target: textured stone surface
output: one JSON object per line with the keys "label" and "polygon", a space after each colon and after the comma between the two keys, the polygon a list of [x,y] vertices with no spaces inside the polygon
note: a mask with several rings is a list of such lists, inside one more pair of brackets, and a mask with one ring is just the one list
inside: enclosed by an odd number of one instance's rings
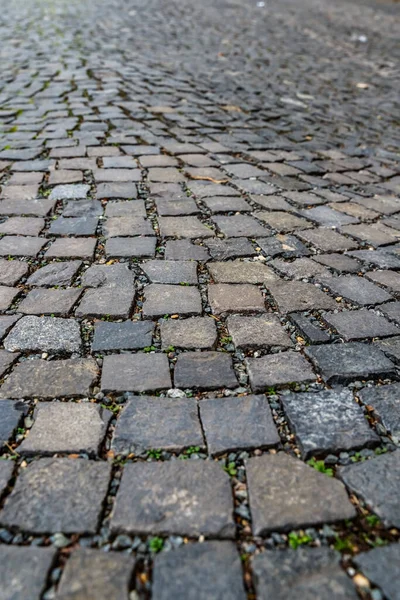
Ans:
{"label": "textured stone surface", "polygon": [[365,502],[366,505],[384,521],[388,526],[400,527],[400,507],[398,502],[398,498],[400,491],[400,452],[396,451],[394,452],[382,455],[370,460],[341,468],[339,473],[341,478],[347,487],[361,499]]}
{"label": "textured stone surface", "polygon": [[9,460],[2,460],[0,463],[0,495],[4,495],[3,494],[9,483],[14,469],[14,465],[13,461]]}
{"label": "textured stone surface", "polygon": [[210,305],[213,313],[217,315],[232,313],[236,312],[241,313],[256,313],[265,312],[265,306],[263,297],[257,286],[248,284],[235,285],[223,284],[216,284],[208,286],[208,293]]}
{"label": "textured stone surface", "polygon": [[371,282],[364,278],[350,275],[350,276],[320,279],[321,283],[328,288],[335,294],[344,298],[358,305],[365,306],[379,304],[387,301],[392,298],[388,293]]}
{"label": "textured stone surface", "polygon": [[187,319],[177,320],[168,319],[162,321],[160,327],[162,347],[167,348],[171,346],[176,347],[180,347],[190,349],[209,349],[217,342],[217,328],[213,319],[208,317],[192,317]]}
{"label": "textured stone surface", "polygon": [[27,597],[31,600],[40,600],[42,593],[46,587],[48,574],[55,559],[56,553],[54,549],[50,547],[46,548],[0,545],[0,597],[3,600],[20,600]]}
{"label": "textured stone surface", "polygon": [[400,577],[400,543],[393,543],[383,548],[376,548],[370,551],[358,554],[354,559],[355,564],[370,581],[381,589],[388,600],[400,600],[400,591],[398,586],[398,582]]}
{"label": "textured stone surface", "polygon": [[370,428],[361,408],[355,401],[350,390],[344,389],[327,390],[316,393],[302,393],[286,395],[282,395],[281,401],[289,423],[290,427],[294,432],[304,460],[313,455],[319,456],[374,445],[379,443],[379,438]]}
{"label": "textured stone surface", "polygon": [[247,358],[246,362],[250,380],[250,384],[253,392],[261,392],[277,386],[284,386],[295,382],[302,383],[307,383],[315,380],[316,377],[310,365],[304,357],[300,354],[289,350],[288,352],[268,355],[258,358]]}
{"label": "textured stone surface", "polygon": [[317,309],[336,309],[336,303],[331,297],[312,284],[300,282],[280,282],[280,283],[268,285],[268,288],[272,295],[281,313],[288,313],[298,311],[305,311]]}
{"label": "textured stone surface", "polygon": [[143,308],[143,313],[145,317],[160,317],[165,315],[178,314],[185,316],[197,315],[202,313],[202,307],[200,294],[197,288],[193,286],[185,287],[186,286],[168,285],[151,284],[145,288],[145,300]]}
{"label": "textured stone surface", "polygon": [[197,402],[191,398],[161,398],[146,396],[133,396],[124,408],[117,422],[111,448],[117,453],[126,454],[134,453],[139,454],[154,448],[178,452],[187,447],[204,445],[202,432],[198,415]]}
{"label": "textured stone surface", "polygon": [[70,397],[79,396],[86,396],[90,394],[91,387],[98,375],[97,365],[93,359],[76,359],[52,361],[36,360],[27,360],[18,364],[0,388],[0,394],[6,398],[40,397],[50,399],[59,396]]}
{"label": "textured stone surface", "polygon": [[60,286],[67,286],[71,284],[72,280],[82,265],[82,261],[68,261],[59,263],[57,262],[51,263],[42,267],[33,273],[28,279],[27,283],[31,286],[45,287]]}
{"label": "textured stone surface", "polygon": [[36,408],[33,416],[34,422],[29,434],[18,448],[19,454],[36,454],[77,453],[83,452],[92,456],[97,455],[106,433],[109,422],[112,416],[111,412],[103,409],[98,405],[82,403],[41,403]]}
{"label": "textured stone surface", "polygon": [[359,391],[358,394],[363,404],[373,408],[374,412],[382,422],[385,428],[395,437],[400,437],[400,384],[396,383],[388,385],[376,386],[369,388],[365,388]]}
{"label": "textured stone surface", "polygon": [[94,335],[92,346],[92,351],[119,350],[132,350],[151,346],[154,325],[150,322],[138,322],[128,321],[115,323],[103,321],[95,324]]}
{"label": "textured stone surface", "polygon": [[345,311],[334,314],[324,314],[323,317],[329,326],[333,327],[345,341],[351,341],[369,338],[394,336],[400,334],[400,329],[383,317],[372,310],[356,310],[354,311]]}
{"label": "textured stone surface", "polygon": [[209,453],[213,455],[234,450],[245,450],[255,448],[266,448],[274,446],[281,441],[275,426],[267,399],[264,395],[254,396],[250,395],[242,397],[205,399],[200,402],[200,415]]}
{"label": "textured stone surface", "polygon": [[160,554],[155,558],[153,576],[153,597],[159,600],[169,600],[173,598],[177,600],[207,600],[212,597],[230,600],[245,600],[246,595],[242,579],[240,559],[235,545],[230,542],[211,542],[189,544],[177,550]]}
{"label": "textured stone surface", "polygon": [[10,400],[0,400],[0,449],[3,449],[4,445],[8,442],[27,411],[27,406],[21,402]]}
{"label": "textured stone surface", "polygon": [[307,355],[320,372],[323,380],[330,384],[345,383],[359,379],[374,378],[394,375],[394,365],[384,354],[384,353],[375,346],[364,344],[357,342],[349,342],[351,343],[317,346],[309,346],[305,351]]}
{"label": "textured stone surface", "polygon": [[339,564],[340,555],[329,548],[303,548],[298,550],[266,551],[254,557],[252,564],[256,589],[259,597],[277,600],[286,600],[290,598],[298,598],[302,600],[355,600],[359,597],[353,585]]}
{"label": "textured stone surface", "polygon": [[0,523],[4,526],[15,527],[37,534],[62,532],[67,533],[92,533],[96,532],[104,498],[107,492],[110,474],[110,466],[105,463],[59,458],[43,458],[32,463],[22,471],[12,492],[8,498],[0,515]]}
{"label": "textured stone surface", "polygon": [[277,455],[257,457],[246,460],[247,479],[254,535],[264,535],[271,531],[289,530],[349,519],[355,516],[355,510],[349,500],[346,492],[342,483],[283,453]]}
{"label": "textured stone surface", "polygon": [[47,317],[25,316],[20,319],[7,336],[4,341],[4,345],[5,349],[12,352],[19,351],[43,351],[55,353],[66,353],[79,352],[81,345],[80,327],[78,322],[72,319],[64,319]]}
{"label": "textured stone surface", "polygon": [[135,564],[133,557],[114,552],[105,553],[90,549],[77,549],[72,554],[67,562],[60,581],[57,594],[57,600],[87,600],[91,599],[106,600],[113,598],[120,600],[129,600],[129,588]]}
{"label": "textured stone surface", "polygon": [[192,284],[197,284],[197,263],[193,261],[165,261],[155,260],[146,262],[141,266],[144,272],[152,283],[161,284],[179,284],[183,283]]}
{"label": "textured stone surface", "polygon": [[205,352],[189,352],[180,355],[175,368],[174,381],[176,387],[187,388],[193,387],[205,389],[213,389],[225,387],[230,388],[235,388],[238,384],[232,365],[232,360],[230,356],[224,353],[207,351]]}
{"label": "textured stone surface", "polygon": [[171,379],[167,357],[163,354],[154,354],[134,354],[112,355],[104,357],[101,383],[101,387],[104,392],[121,392],[125,391],[140,392],[153,390],[166,389],[171,388]]}
{"label": "textured stone surface", "polygon": [[217,283],[250,283],[252,284],[273,282],[278,280],[278,278],[270,267],[256,262],[233,260],[233,261],[209,263],[208,268],[212,278]]}
{"label": "textured stone surface", "polygon": [[159,463],[136,463],[125,467],[117,497],[110,528],[115,532],[127,532],[141,534],[181,535],[196,536],[201,534],[218,538],[229,538],[234,537],[233,511],[231,489],[228,477],[217,463],[198,461],[175,461]]}
{"label": "textured stone surface", "polygon": [[227,326],[233,342],[236,346],[241,348],[252,347],[278,346],[289,347],[293,345],[288,335],[278,319],[275,315],[268,314],[258,317],[230,316],[227,320]]}

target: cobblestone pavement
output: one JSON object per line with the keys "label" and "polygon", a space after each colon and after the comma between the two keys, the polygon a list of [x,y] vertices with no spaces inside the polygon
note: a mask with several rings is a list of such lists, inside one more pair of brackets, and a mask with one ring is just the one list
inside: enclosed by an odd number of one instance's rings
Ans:
{"label": "cobblestone pavement", "polygon": [[398,48],[399,4],[384,0],[281,0],[277,3],[248,0],[0,0],[0,335],[0,600],[292,600],[400,600],[400,381],[400,197]]}

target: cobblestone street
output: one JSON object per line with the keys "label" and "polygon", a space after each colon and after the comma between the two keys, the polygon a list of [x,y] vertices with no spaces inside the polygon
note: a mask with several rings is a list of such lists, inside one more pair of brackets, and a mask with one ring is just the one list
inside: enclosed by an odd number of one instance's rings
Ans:
{"label": "cobblestone street", "polygon": [[399,59],[400,3],[387,0],[93,0],[0,0],[0,557],[0,600],[400,600],[400,149]]}

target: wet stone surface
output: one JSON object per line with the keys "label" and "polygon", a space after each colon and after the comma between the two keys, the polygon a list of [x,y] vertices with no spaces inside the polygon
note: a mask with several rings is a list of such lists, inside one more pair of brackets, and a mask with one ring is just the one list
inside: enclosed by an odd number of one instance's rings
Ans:
{"label": "wet stone surface", "polygon": [[[283,0],[273,5],[252,0],[160,0],[0,1],[1,70],[0,101],[0,549],[0,600],[91,600],[117,596],[120,600],[286,598],[392,600],[397,571],[388,550],[387,575],[379,567],[384,550],[399,543],[398,487],[400,324],[400,164],[398,150],[398,4],[393,0]],[[377,546],[375,571],[360,564],[371,545]],[[339,561],[327,547],[348,555],[347,539],[351,541],[352,558]],[[371,580],[368,592],[357,572]]]}

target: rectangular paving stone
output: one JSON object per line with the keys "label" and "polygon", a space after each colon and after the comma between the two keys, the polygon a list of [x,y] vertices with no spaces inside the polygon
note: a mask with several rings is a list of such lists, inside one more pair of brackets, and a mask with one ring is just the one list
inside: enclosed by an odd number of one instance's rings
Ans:
{"label": "rectangular paving stone", "polygon": [[361,570],[362,574],[370,580],[374,584],[380,588],[388,600],[399,600],[400,596],[398,583],[400,576],[400,543],[393,543],[381,548],[375,548],[367,552],[362,552],[354,557],[354,561],[357,567]]}
{"label": "rectangular paving stone", "polygon": [[112,237],[149,236],[154,236],[154,231],[150,222],[142,217],[130,216],[125,215],[125,216],[108,217],[103,223],[103,227],[104,235],[108,238]]}
{"label": "rectangular paving stone", "polygon": [[302,548],[295,550],[288,550],[266,551],[255,556],[252,560],[252,566],[258,598],[272,598],[276,600],[286,600],[290,598],[321,600],[357,600],[358,595],[350,579],[340,567],[340,554],[329,548]]}
{"label": "rectangular paving stone", "polygon": [[27,285],[42,287],[65,286],[71,285],[72,281],[77,274],[83,264],[82,261],[76,260],[77,261],[53,262],[48,264],[35,271],[27,280]]}
{"label": "rectangular paving stone", "polygon": [[233,313],[258,313],[266,311],[265,306],[264,299],[261,292],[257,286],[249,284],[237,284],[233,285],[227,284],[213,284],[208,286],[208,293],[209,301],[213,314],[217,315]]}
{"label": "rectangular paving stone", "polygon": [[146,212],[144,203],[141,199],[136,201],[110,201],[106,203],[105,217],[120,217],[124,216],[137,217],[146,217]]}
{"label": "rectangular paving stone", "polygon": [[324,252],[338,252],[347,250],[351,250],[358,247],[358,245],[354,240],[328,228],[315,228],[302,231],[296,231],[296,235],[302,240],[310,244],[316,248]]}
{"label": "rectangular paving stone", "polygon": [[382,249],[380,250],[370,250],[361,250],[350,252],[349,251],[348,255],[368,265],[372,265],[377,267],[381,269],[400,269],[400,258],[393,254],[391,254],[389,250]]}
{"label": "rectangular paving stone", "polygon": [[74,314],[78,317],[99,317],[108,316],[122,318],[129,318],[135,298],[135,292],[133,287],[128,286],[125,288],[115,287],[109,288],[105,287],[86,290],[83,295],[78,307],[76,309]]}
{"label": "rectangular paving stone", "polygon": [[330,335],[325,331],[321,328],[320,324],[317,320],[310,317],[307,317],[300,313],[292,313],[289,318],[300,332],[302,337],[303,337],[310,343],[315,344],[320,343],[324,343],[330,341]]}
{"label": "rectangular paving stone", "polygon": [[190,238],[202,238],[213,237],[215,234],[213,230],[205,226],[197,217],[191,216],[182,216],[180,217],[159,217],[158,221],[161,235],[165,237]]}
{"label": "rectangular paving stone", "polygon": [[193,349],[209,349],[213,347],[217,340],[217,329],[214,319],[207,317],[193,317],[185,319],[173,319],[162,320],[160,324],[160,328],[162,348],[167,348],[171,346],[180,348]]}
{"label": "rectangular paving stone", "polygon": [[229,478],[217,463],[206,461],[179,461],[172,461],[129,464],[125,466],[111,521],[111,529],[113,533],[121,532],[135,534],[205,536],[216,538],[233,538],[235,534],[231,488]]}
{"label": "rectangular paving stone", "polygon": [[134,273],[129,268],[128,264],[118,263],[113,264],[93,264],[82,274],[82,287],[97,288],[106,288],[115,289],[116,293],[120,290],[128,288],[132,290],[134,281]]}
{"label": "rectangular paving stone", "polygon": [[72,319],[64,319],[49,317],[40,317],[28,315],[21,318],[8,334],[4,341],[4,345],[5,349],[11,352],[20,351],[42,351],[54,353],[71,353],[80,351],[82,344],[80,327],[79,323]]}
{"label": "rectangular paving stone", "polygon": [[373,379],[381,377],[392,377],[395,373],[395,366],[385,355],[380,349],[375,346],[356,342],[349,342],[329,345],[311,346],[305,349],[306,355],[310,358],[314,365],[320,372],[323,380],[330,385],[337,384],[345,384],[355,380],[366,379]]}
{"label": "rectangular paving stone", "polygon": [[17,297],[21,291],[17,288],[9,287],[5,286],[0,286],[0,311],[6,311]]}
{"label": "rectangular paving stone", "polygon": [[213,216],[212,220],[216,223],[217,228],[227,237],[253,237],[266,235],[267,229],[260,224],[254,217],[247,215],[234,215],[232,216],[219,215]]}
{"label": "rectangular paving stone", "polygon": [[230,542],[216,541],[209,541],[202,543],[187,544],[177,550],[161,553],[157,555],[154,562],[152,594],[155,600],[169,600],[173,598],[177,600],[208,600],[212,598],[225,598],[231,600],[245,600],[246,596],[243,583],[240,559],[235,545]]}
{"label": "rectangular paving stone", "polygon": [[346,311],[331,314],[325,313],[322,318],[327,322],[329,326],[334,328],[345,341],[359,340],[365,338],[385,337],[397,335],[400,331],[398,327],[374,311],[360,309],[362,310]]}
{"label": "rectangular paving stone", "polygon": [[38,198],[40,199],[26,200],[0,200],[0,215],[12,215],[39,216],[44,216],[48,215],[55,205],[56,201],[49,198]]}
{"label": "rectangular paving stone", "polygon": [[107,552],[86,548],[79,548],[71,554],[64,568],[57,592],[57,600],[81,600],[85,599],[108,600],[112,598],[123,600],[129,600],[129,588],[132,580],[135,563],[134,557],[115,552]]}
{"label": "rectangular paving stone", "polygon": [[136,354],[126,354],[105,356],[103,360],[103,367],[101,383],[101,388],[103,392],[121,392],[130,391],[134,392],[155,391],[162,389],[168,389],[172,386],[168,360],[165,354],[157,354],[151,353],[147,354],[140,353]]}
{"label": "rectangular paving stone", "polygon": [[298,256],[309,256],[311,252],[301,241],[292,235],[288,234],[278,234],[273,236],[260,238],[256,240],[257,245],[268,257],[283,256],[288,258]]}
{"label": "rectangular paving stone", "polygon": [[105,246],[105,250],[107,258],[146,258],[155,256],[156,242],[156,237],[114,237],[107,240]]}
{"label": "rectangular paving stone", "polygon": [[204,261],[210,258],[207,248],[194,244],[189,240],[181,239],[183,240],[167,240],[165,247],[165,259],[170,260],[189,261],[193,260]]}
{"label": "rectangular paving stone", "polygon": [[305,229],[313,226],[308,220],[290,213],[281,211],[275,211],[271,212],[265,211],[254,213],[257,218],[263,221],[269,228],[281,233],[292,232],[298,229]]}
{"label": "rectangular paving stone", "polygon": [[358,305],[365,306],[379,304],[391,300],[392,296],[382,289],[364,278],[353,275],[340,277],[320,278],[319,280],[323,286],[328,288],[332,293],[344,298]]}
{"label": "rectangular paving stone", "polygon": [[261,392],[277,386],[279,387],[294,383],[306,383],[314,381],[316,377],[310,365],[304,357],[299,353],[289,350],[290,351],[263,356],[259,358],[248,358],[245,360],[249,374],[250,384],[253,392]]}
{"label": "rectangular paving stone", "polygon": [[257,253],[254,248],[247,238],[236,237],[236,238],[221,239],[217,238],[208,240],[204,243],[208,248],[212,258],[217,261],[231,258],[242,257],[249,257],[253,256]]}
{"label": "rectangular paving stone", "polygon": [[22,546],[0,545],[0,597],[4,600],[20,600],[24,598],[31,600],[40,600],[46,587],[49,573],[56,556],[56,550],[52,547],[42,547]]}
{"label": "rectangular paving stone", "polygon": [[47,241],[43,238],[29,236],[21,236],[5,235],[0,241],[0,256],[31,257],[36,257]]}
{"label": "rectangular paving stone", "polygon": [[72,359],[52,361],[38,360],[25,360],[17,365],[0,388],[0,397],[8,398],[40,397],[46,399],[52,399],[56,397],[85,397],[89,395],[92,386],[98,375],[97,363],[91,358],[85,359],[77,358]]}
{"label": "rectangular paving stone", "polygon": [[261,457],[254,457],[246,460],[246,467],[250,506],[252,517],[253,534],[263,536],[272,531],[289,531],[295,529],[315,526],[325,523],[331,523],[355,517],[356,511],[349,499],[343,484],[337,480],[317,471],[300,460],[281,452],[275,455],[265,455]]}
{"label": "rectangular paving stone", "polygon": [[67,217],[61,216],[52,221],[47,235],[64,236],[86,236],[95,235],[97,227],[98,221],[97,217],[89,217],[85,216],[81,217]]}
{"label": "rectangular paving stone", "polygon": [[63,316],[69,313],[78,300],[82,293],[81,289],[74,288],[64,289],[54,289],[39,288],[30,291],[18,306],[18,312],[26,314],[38,314],[36,315],[48,314],[58,316]]}
{"label": "rectangular paving stone", "polygon": [[193,261],[180,261],[174,260],[170,261],[166,260],[153,260],[151,261],[147,261],[141,264],[141,268],[152,283],[159,284],[179,284],[184,283],[197,285],[198,281],[197,274],[197,262]]}
{"label": "rectangular paving stone", "polygon": [[275,274],[271,268],[261,263],[257,262],[237,260],[222,262],[210,262],[207,266],[213,280],[217,283],[247,283],[251,284],[264,283],[267,285],[271,282],[279,281],[279,277]]}
{"label": "rectangular paving stone", "polygon": [[370,409],[372,408],[375,414],[380,420],[385,428],[395,437],[400,437],[400,383],[393,383],[393,384],[370,387],[366,387],[358,392],[361,402]]}
{"label": "rectangular paving stone", "polygon": [[237,397],[204,399],[199,402],[201,420],[207,444],[208,452],[213,456],[230,451],[249,450],[256,448],[268,448],[280,444],[280,438],[274,423],[268,401],[264,395]]}
{"label": "rectangular paving stone", "polygon": [[24,403],[6,399],[0,401],[0,450],[3,450],[6,443],[8,443],[14,432],[27,412],[28,407]]}
{"label": "rectangular paving stone", "polygon": [[331,254],[323,254],[314,256],[313,260],[330,268],[341,273],[357,273],[360,269],[360,264],[355,260],[346,255],[335,253]]}
{"label": "rectangular paving stone", "polygon": [[279,258],[272,260],[270,264],[280,273],[287,277],[289,277],[298,280],[307,278],[311,278],[317,275],[330,275],[330,272],[323,266],[308,258],[304,257],[305,258],[298,258],[290,262]]}
{"label": "rectangular paving stone", "polygon": [[18,448],[18,452],[22,455],[32,455],[37,454],[46,455],[60,453],[85,453],[92,457],[97,456],[107,430],[108,425],[112,417],[112,413],[97,405],[86,403],[71,403],[51,402],[37,404],[33,417],[33,425],[28,434]]}
{"label": "rectangular paving stone", "polygon": [[298,312],[321,309],[332,310],[338,307],[336,301],[313,284],[299,281],[283,281],[281,282],[268,284],[268,288],[278,306],[279,311],[283,313]]}
{"label": "rectangular paving stone", "polygon": [[2,339],[20,317],[19,315],[3,315],[5,316],[0,316],[0,339]]}
{"label": "rectangular paving stone", "polygon": [[350,390],[338,388],[334,390],[326,390],[316,393],[294,393],[281,396],[281,401],[291,429],[294,432],[301,451],[302,458],[306,459],[312,456],[320,456],[360,448],[373,446],[379,443],[379,438],[369,426],[363,411],[355,401]]}
{"label": "rectangular paving stone", "polygon": [[128,321],[115,323],[113,322],[100,321],[95,323],[94,334],[94,338],[92,344],[92,352],[112,350],[133,350],[151,346],[154,326],[150,321],[138,322]]}
{"label": "rectangular paving stone", "polygon": [[271,314],[267,314],[258,317],[242,316],[229,316],[227,320],[227,326],[233,342],[237,348],[253,348],[271,346],[291,347],[293,344],[289,336],[276,316]]}
{"label": "rectangular paving stone", "polygon": [[50,200],[56,200],[79,199],[86,198],[88,193],[90,190],[90,186],[85,184],[66,184],[64,185],[55,186],[52,190],[50,196],[49,195]]}
{"label": "rectangular paving stone", "polygon": [[340,228],[342,232],[351,236],[357,240],[364,241],[376,247],[382,246],[397,242],[400,237],[400,233],[394,229],[390,228],[379,222],[375,223],[369,224],[364,223],[352,225],[345,225]]}
{"label": "rectangular paving stone", "polygon": [[111,448],[115,453],[125,455],[132,453],[141,454],[151,449],[162,449],[171,452],[180,452],[184,449],[193,446],[205,447],[198,414],[197,401],[192,398],[162,398],[146,396],[132,396],[129,400],[118,419],[116,425]]}
{"label": "rectangular paving stone", "polygon": [[388,270],[384,271],[368,271],[365,275],[368,279],[390,290],[390,291],[400,293],[400,274],[394,271]]}
{"label": "rectangular paving stone", "polygon": [[225,353],[208,351],[202,352],[188,352],[180,354],[175,367],[174,378],[175,387],[182,388],[191,388],[214,389],[226,387],[233,388],[237,386],[238,382],[233,369],[231,356]]}
{"label": "rectangular paving stone", "polygon": [[7,220],[0,224],[0,233],[11,236],[15,235],[20,236],[38,236],[41,231],[44,227],[45,223],[44,219],[32,217],[9,217]]}
{"label": "rectangular paving stone", "polygon": [[37,534],[45,534],[61,532],[66,534],[75,533],[95,534],[97,530],[103,502],[107,492],[111,471],[111,465],[104,462],[97,462],[85,460],[73,460],[66,458],[42,458],[30,464],[20,472],[13,490],[0,514],[0,522],[2,526],[10,527]]}
{"label": "rectangular paving stone", "polygon": [[105,199],[137,199],[137,189],[135,184],[130,182],[129,183],[123,182],[117,182],[110,183],[106,182],[97,184],[97,188],[96,199],[100,200]]}
{"label": "rectangular paving stone", "polygon": [[73,258],[92,259],[94,255],[96,244],[97,242],[95,238],[91,238],[59,238],[55,240],[45,254],[45,258]]}
{"label": "rectangular paving stone", "polygon": [[143,306],[143,315],[145,318],[152,317],[160,317],[165,315],[178,314],[182,316],[188,316],[202,314],[202,308],[201,297],[198,289],[193,286],[184,286],[157,284],[150,284],[144,288],[145,300]]}
{"label": "rectangular paving stone", "polygon": [[356,494],[384,523],[387,526],[400,527],[400,506],[398,500],[400,489],[400,452],[394,451],[363,462],[353,464],[339,469],[339,476],[352,493]]}
{"label": "rectangular paving stone", "polygon": [[28,273],[29,268],[27,263],[21,261],[15,260],[7,260],[0,258],[0,285],[11,286],[15,285],[18,281]]}

